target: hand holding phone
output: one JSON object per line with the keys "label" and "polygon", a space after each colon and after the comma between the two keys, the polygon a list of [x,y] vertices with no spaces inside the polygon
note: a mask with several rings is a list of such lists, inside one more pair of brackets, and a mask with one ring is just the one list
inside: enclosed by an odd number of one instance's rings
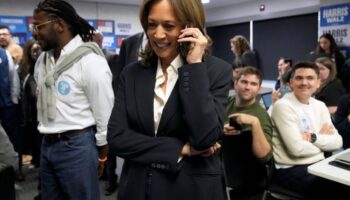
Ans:
{"label": "hand holding phone", "polygon": [[233,127],[237,130],[242,130],[242,125],[237,122],[237,116],[233,116],[229,118],[229,125]]}
{"label": "hand holding phone", "polygon": [[208,39],[203,34],[199,28],[194,27],[190,26],[187,26],[183,29],[182,29],[178,39],[179,45],[179,52],[184,59],[190,64],[202,62],[204,54],[208,44]]}

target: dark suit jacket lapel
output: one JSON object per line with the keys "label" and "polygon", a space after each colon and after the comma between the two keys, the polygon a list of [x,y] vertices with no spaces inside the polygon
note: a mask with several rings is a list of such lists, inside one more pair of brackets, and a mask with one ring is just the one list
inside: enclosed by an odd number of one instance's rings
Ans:
{"label": "dark suit jacket lapel", "polygon": [[141,47],[142,50],[141,44],[142,46],[143,37],[143,33],[141,33],[137,35],[138,36],[134,38],[133,45],[135,46],[131,46],[131,56],[132,54],[130,62],[135,61],[137,61],[139,56],[139,51]]}
{"label": "dark suit jacket lapel", "polygon": [[154,135],[155,130],[154,129],[154,122],[153,117],[154,119],[153,109],[154,91],[156,71],[156,67],[140,67],[140,69],[135,78],[135,94],[137,105],[137,110],[139,114],[142,124],[146,132],[152,134],[150,135]]}
{"label": "dark suit jacket lapel", "polygon": [[180,103],[179,105],[180,100],[179,97],[178,85],[178,81],[177,81],[171,94],[163,110],[162,116],[160,121],[157,133],[157,135],[162,133],[163,129],[165,128],[167,123],[172,117],[180,108],[179,107]]}

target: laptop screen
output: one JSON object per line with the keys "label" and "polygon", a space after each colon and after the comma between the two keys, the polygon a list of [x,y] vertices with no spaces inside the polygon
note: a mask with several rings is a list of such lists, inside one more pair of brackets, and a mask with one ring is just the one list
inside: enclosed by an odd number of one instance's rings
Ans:
{"label": "laptop screen", "polygon": [[264,104],[266,110],[271,106],[272,102],[272,92],[270,92],[268,93],[263,94],[262,93],[261,98]]}

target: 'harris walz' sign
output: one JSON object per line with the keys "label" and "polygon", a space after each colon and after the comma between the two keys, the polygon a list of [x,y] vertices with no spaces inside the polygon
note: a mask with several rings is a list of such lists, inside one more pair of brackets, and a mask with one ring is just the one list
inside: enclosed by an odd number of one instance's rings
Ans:
{"label": "'harris walz' sign", "polygon": [[323,7],[320,8],[320,15],[319,36],[322,34],[327,33],[328,33],[332,34],[337,43],[343,50],[347,51],[347,55],[349,55],[350,53],[350,3],[345,3],[347,4],[341,4]]}

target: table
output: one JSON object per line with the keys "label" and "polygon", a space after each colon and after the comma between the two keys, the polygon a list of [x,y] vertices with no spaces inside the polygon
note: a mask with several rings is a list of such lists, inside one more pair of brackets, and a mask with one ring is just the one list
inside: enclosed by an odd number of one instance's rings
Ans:
{"label": "table", "polygon": [[330,161],[332,161],[338,156],[342,154],[350,151],[350,147],[349,149],[343,151],[339,153],[328,158],[318,162],[308,167],[308,172],[311,174],[327,179],[340,183],[350,186],[350,171],[329,164]]}

